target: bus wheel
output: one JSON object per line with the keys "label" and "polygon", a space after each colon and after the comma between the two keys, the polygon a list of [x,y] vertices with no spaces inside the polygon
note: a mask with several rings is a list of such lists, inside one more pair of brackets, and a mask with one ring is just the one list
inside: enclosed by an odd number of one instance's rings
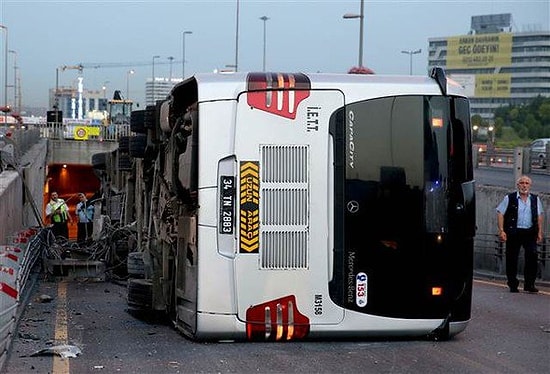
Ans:
{"label": "bus wheel", "polygon": [[130,278],[128,281],[128,286],[127,303],[130,308],[134,310],[150,310],[152,306],[152,280],[148,279],[139,279]]}
{"label": "bus wheel", "polygon": [[145,274],[145,267],[143,259],[143,252],[132,252],[128,254],[127,261],[127,271],[130,278],[144,278]]}

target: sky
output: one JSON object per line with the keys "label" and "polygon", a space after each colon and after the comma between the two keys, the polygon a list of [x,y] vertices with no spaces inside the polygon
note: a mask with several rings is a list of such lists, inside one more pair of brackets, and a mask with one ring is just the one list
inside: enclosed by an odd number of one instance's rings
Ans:
{"label": "sky", "polygon": [[[1,49],[0,66],[1,97],[4,102],[5,47],[7,34],[8,54],[8,103],[13,100],[14,62],[18,69],[22,105],[30,107],[48,107],[48,89],[55,88],[57,68],[84,64],[81,74],[85,89],[101,91],[105,85],[107,98],[112,96],[114,90],[129,91],[128,97],[144,107],[145,80],[151,78],[154,59],[155,77],[181,77],[184,69],[186,78],[193,74],[227,69],[237,61],[239,71],[262,71],[265,27],[265,58],[267,71],[346,73],[352,66],[358,66],[360,19],[343,19],[345,13],[360,14],[360,0],[174,0],[170,1],[138,0],[129,1],[115,0],[0,0]],[[512,13],[514,31],[550,31],[550,0],[450,0],[446,1],[414,0],[364,0],[363,63],[377,74],[409,74],[410,55],[401,52],[421,49],[421,53],[413,56],[413,74],[427,74],[428,38],[467,34],[470,29],[471,16]],[[76,85],[79,70],[68,69],[58,74],[59,86]],[[185,43],[185,68],[182,64]]]}

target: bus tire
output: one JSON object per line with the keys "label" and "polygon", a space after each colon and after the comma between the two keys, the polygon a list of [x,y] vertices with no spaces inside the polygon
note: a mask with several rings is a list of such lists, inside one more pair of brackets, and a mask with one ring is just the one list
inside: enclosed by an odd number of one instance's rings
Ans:
{"label": "bus tire", "polygon": [[152,281],[149,279],[141,279],[129,278],[127,285],[127,303],[129,307],[140,310],[146,310],[151,309],[152,305]]}
{"label": "bus tire", "polygon": [[131,160],[129,156],[125,154],[120,154],[118,160],[118,167],[120,171],[131,171],[132,167],[132,165]]}
{"label": "bus tire", "polygon": [[135,136],[130,138],[129,149],[129,153],[131,157],[138,158],[144,158],[147,145],[147,135],[143,134],[139,134]]}
{"label": "bus tire", "polygon": [[93,154],[91,159],[92,167],[95,169],[100,170],[104,170],[106,169],[106,165],[107,153],[96,153],[98,154]]}
{"label": "bus tire", "polygon": [[135,133],[141,134],[145,134],[146,132],[145,121],[145,110],[135,110],[137,111],[132,111],[130,121],[130,130]]}
{"label": "bus tire", "polygon": [[119,152],[124,153],[128,153],[129,149],[129,137],[127,136],[121,136],[119,139],[118,144],[119,142],[119,146],[118,148]]}
{"label": "bus tire", "polygon": [[143,258],[143,252],[132,252],[128,254],[127,261],[127,271],[130,278],[145,278],[145,266]]}
{"label": "bus tire", "polygon": [[156,105],[148,105],[145,110],[144,119],[144,128],[147,129],[154,129],[156,124]]}

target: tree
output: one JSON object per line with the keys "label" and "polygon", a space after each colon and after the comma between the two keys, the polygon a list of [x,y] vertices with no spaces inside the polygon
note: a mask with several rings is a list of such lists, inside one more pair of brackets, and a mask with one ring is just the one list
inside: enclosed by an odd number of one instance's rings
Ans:
{"label": "tree", "polygon": [[510,105],[501,107],[495,110],[495,115],[494,119],[498,134],[499,127],[507,126],[513,128],[516,133],[522,138],[528,140],[543,137],[550,137],[550,98],[538,96],[529,103],[522,105]]}

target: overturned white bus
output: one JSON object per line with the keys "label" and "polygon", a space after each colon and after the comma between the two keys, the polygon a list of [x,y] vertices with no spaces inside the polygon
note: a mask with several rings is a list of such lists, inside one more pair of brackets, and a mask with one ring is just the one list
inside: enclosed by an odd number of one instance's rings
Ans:
{"label": "overturned white bus", "polygon": [[282,340],[343,337],[431,337],[444,340],[464,330],[470,318],[475,207],[469,103],[459,86],[446,78],[443,70],[436,68],[427,77],[285,73],[244,73],[196,75],[175,86],[167,100],[141,113],[134,112],[131,126],[141,140],[130,141],[142,145],[142,151],[134,152],[135,191],[129,194],[141,235],[139,250],[143,253],[147,279],[129,282],[129,305],[136,308],[150,308],[168,313],[179,330],[191,338],[201,340]]}

